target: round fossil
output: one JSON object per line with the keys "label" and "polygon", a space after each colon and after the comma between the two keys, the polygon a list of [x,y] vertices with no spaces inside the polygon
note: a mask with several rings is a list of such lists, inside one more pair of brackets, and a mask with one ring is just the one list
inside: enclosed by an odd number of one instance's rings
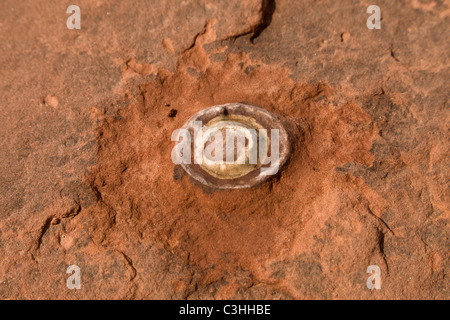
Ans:
{"label": "round fossil", "polygon": [[[289,144],[287,132],[279,118],[263,109],[254,106],[237,103],[230,103],[215,106],[202,110],[189,119],[181,130],[183,134],[183,142],[189,145],[182,152],[184,156],[184,161],[178,161],[182,167],[192,178],[209,187],[220,189],[236,189],[252,187],[266,180],[277,173],[288,158],[289,152]],[[179,135],[175,140],[180,141]]]}

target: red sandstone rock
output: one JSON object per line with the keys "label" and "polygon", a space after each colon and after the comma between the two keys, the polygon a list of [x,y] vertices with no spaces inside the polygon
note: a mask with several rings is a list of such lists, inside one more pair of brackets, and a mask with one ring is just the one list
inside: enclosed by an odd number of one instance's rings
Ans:
{"label": "red sandstone rock", "polygon": [[[66,29],[66,3],[42,1],[23,2],[4,0],[0,5],[0,94],[0,257],[0,299],[171,299],[175,298],[256,299],[396,299],[401,298],[448,299],[449,159],[448,53],[449,7],[445,2],[379,2],[383,18],[380,31],[366,29],[366,4],[341,1],[228,1],[218,4],[213,1],[156,1],[149,7],[130,1],[78,1],[82,13],[81,30]],[[197,184],[171,163],[171,133],[195,113],[208,106],[237,101],[259,106],[285,119],[294,142],[292,156],[279,176],[255,188],[229,191],[208,190]],[[382,289],[367,290],[367,266],[376,264],[381,268]],[[81,268],[81,290],[68,290],[66,268],[74,264]]]}

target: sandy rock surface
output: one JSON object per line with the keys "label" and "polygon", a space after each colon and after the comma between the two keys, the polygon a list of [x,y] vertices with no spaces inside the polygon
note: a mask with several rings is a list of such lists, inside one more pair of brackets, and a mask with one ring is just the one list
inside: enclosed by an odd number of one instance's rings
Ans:
{"label": "sandy rock surface", "polygon": [[[381,29],[367,29],[367,3],[359,1],[236,0],[222,1],[192,0],[180,1],[80,0],[76,3],[81,9],[81,30],[66,28],[68,2],[52,0],[5,1],[0,2],[0,123],[0,299],[449,299],[450,127],[449,89],[450,77],[450,2],[446,0],[377,1],[382,13]],[[171,162],[171,134],[197,112],[212,105],[241,101],[264,108],[282,118],[292,139],[292,155],[280,174],[266,183],[247,190],[217,191],[202,187]],[[380,266],[382,285],[381,290],[369,290],[366,285],[368,265]],[[66,268],[76,264],[81,270],[81,290],[68,290]]]}

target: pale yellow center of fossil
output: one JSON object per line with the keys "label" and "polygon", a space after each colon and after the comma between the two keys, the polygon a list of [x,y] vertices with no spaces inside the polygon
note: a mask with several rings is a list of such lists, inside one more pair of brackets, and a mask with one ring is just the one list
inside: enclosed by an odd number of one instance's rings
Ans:
{"label": "pale yellow center of fossil", "polygon": [[[267,132],[258,129],[265,129],[252,118],[238,115],[221,115],[209,121],[203,128],[203,138],[202,142],[203,148],[203,154],[201,166],[206,172],[215,177],[221,179],[234,179],[245,175],[261,166],[261,162],[265,159],[260,159],[258,149],[258,145],[263,144],[267,145],[268,141]],[[263,158],[267,156],[264,151]]]}

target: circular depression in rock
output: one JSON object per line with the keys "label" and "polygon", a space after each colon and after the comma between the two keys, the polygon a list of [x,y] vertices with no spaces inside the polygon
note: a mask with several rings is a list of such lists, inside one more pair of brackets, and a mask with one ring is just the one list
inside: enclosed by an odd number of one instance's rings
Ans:
{"label": "circular depression in rock", "polygon": [[[290,153],[288,134],[281,120],[276,116],[263,109],[253,106],[240,103],[231,103],[207,108],[197,113],[188,120],[173,140],[182,141],[189,147],[182,150],[180,155],[184,156],[184,160],[179,164],[192,178],[209,187],[219,189],[238,189],[252,187],[268,179],[279,172],[286,161]],[[174,152],[179,153],[180,149]]]}

